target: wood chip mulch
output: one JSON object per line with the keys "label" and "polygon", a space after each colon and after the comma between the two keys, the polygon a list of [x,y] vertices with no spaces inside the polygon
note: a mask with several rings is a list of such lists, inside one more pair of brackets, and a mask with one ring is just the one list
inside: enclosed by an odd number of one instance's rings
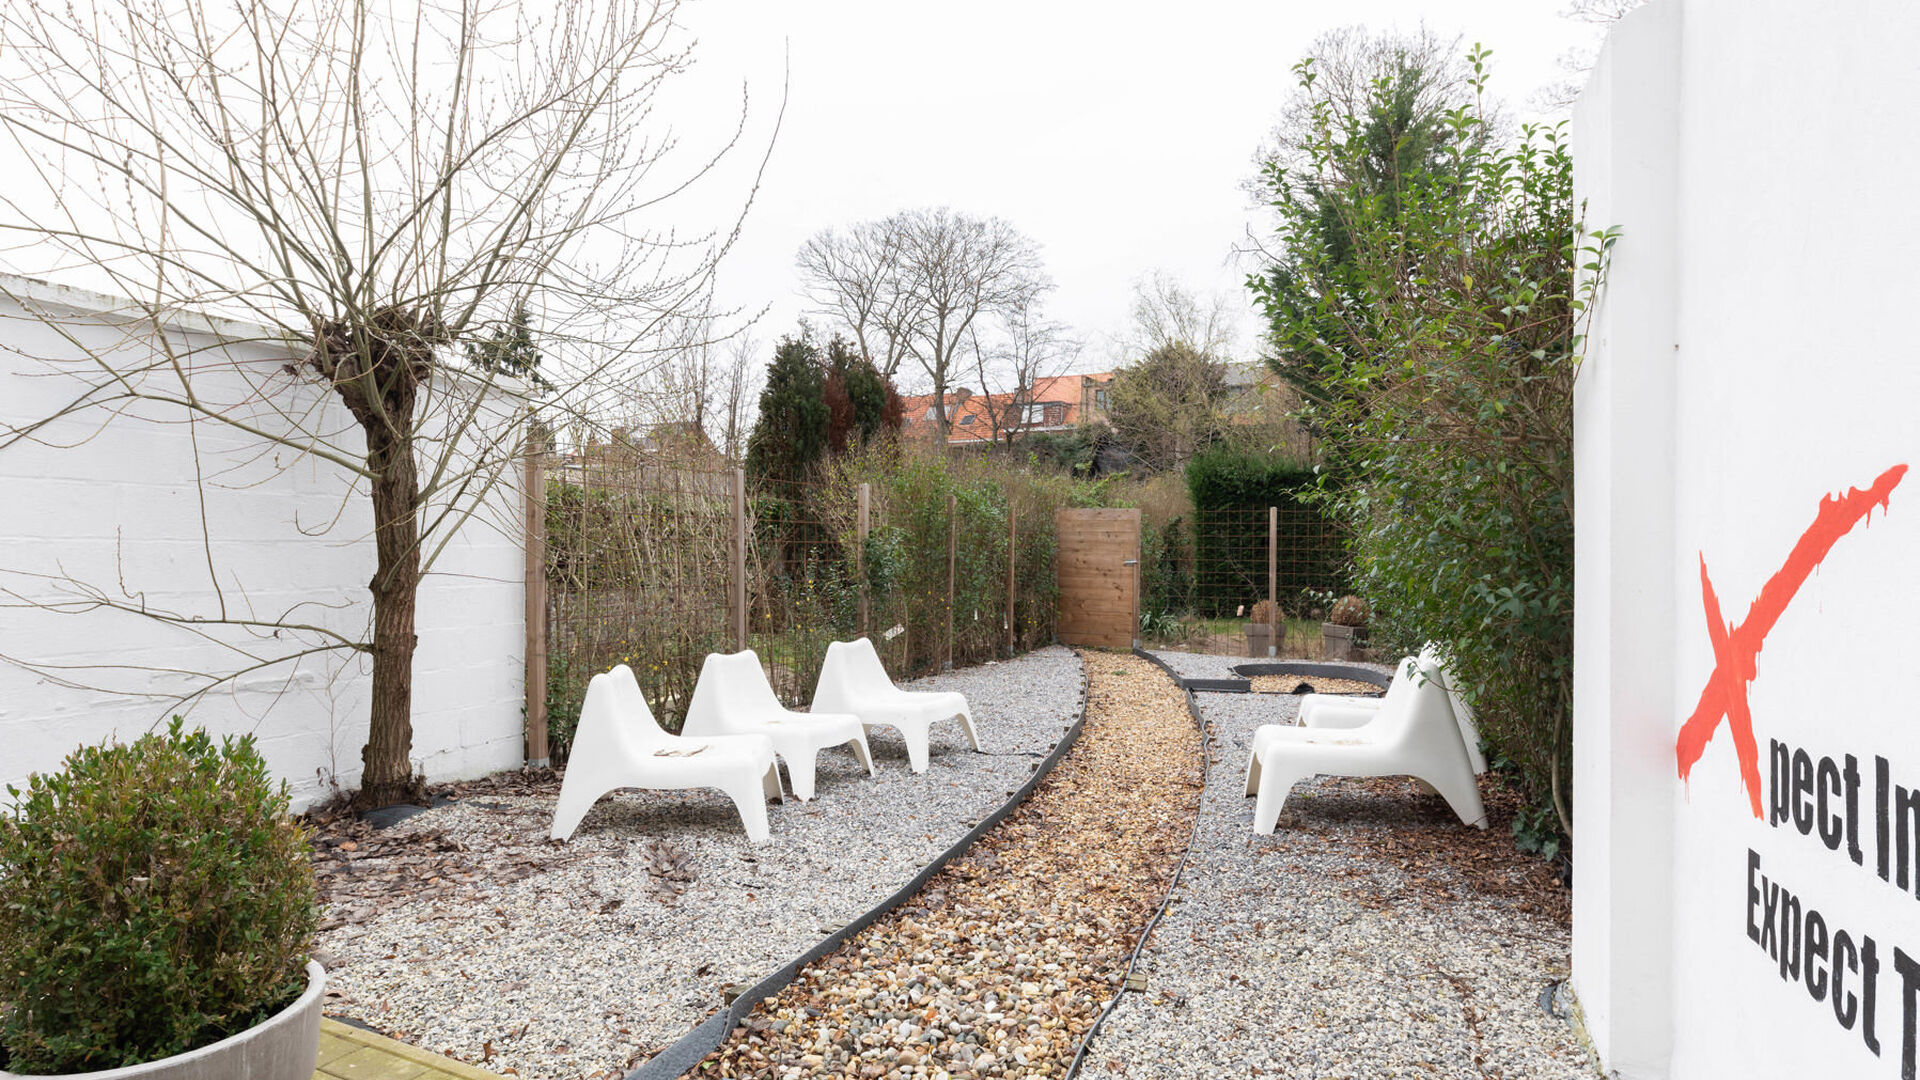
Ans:
{"label": "wood chip mulch", "polygon": [[[1520,793],[1491,774],[1482,778],[1481,789],[1490,824],[1486,830],[1462,828],[1457,817],[1440,796],[1417,791],[1415,781],[1400,777],[1323,779],[1313,798],[1311,814],[1283,813],[1282,822],[1296,838],[1322,833],[1327,847],[1350,850],[1358,845],[1367,857],[1354,859],[1353,877],[1370,878],[1369,864],[1397,867],[1421,904],[1434,909],[1473,898],[1497,900],[1524,912],[1545,916],[1565,928],[1571,925],[1571,891],[1563,880],[1564,860],[1549,861],[1516,849],[1511,824],[1524,803]],[[1370,881],[1356,882],[1352,895],[1369,906],[1383,906],[1394,897],[1384,894]],[[1266,848],[1262,853],[1279,855],[1282,849]]]}
{"label": "wood chip mulch", "polygon": [[766,1003],[690,1076],[845,1078],[1060,1076],[1119,983],[1145,921],[1163,900],[1197,815],[1203,778],[1202,744],[1179,691],[1153,665],[1128,655],[1087,653],[1087,716],[1081,738],[1027,802],[933,880],[917,896],[817,963]]}
{"label": "wood chip mulch", "polygon": [[1383,691],[1381,687],[1364,681],[1313,676],[1287,675],[1252,676],[1250,680],[1252,692],[1272,694],[1296,694],[1315,693],[1319,694],[1379,696]]}

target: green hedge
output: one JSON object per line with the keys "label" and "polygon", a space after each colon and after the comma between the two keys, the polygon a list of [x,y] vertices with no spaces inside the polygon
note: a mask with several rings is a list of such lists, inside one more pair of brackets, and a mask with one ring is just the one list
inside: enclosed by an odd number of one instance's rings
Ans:
{"label": "green hedge", "polygon": [[1309,496],[1321,479],[1314,469],[1277,455],[1250,452],[1228,446],[1206,451],[1189,460],[1185,475],[1196,514],[1192,532],[1192,611],[1206,617],[1231,617],[1241,603],[1266,595],[1268,508],[1278,509],[1280,541],[1277,564],[1277,590],[1283,610],[1296,611],[1306,590],[1344,592],[1349,585],[1348,560],[1342,532]]}

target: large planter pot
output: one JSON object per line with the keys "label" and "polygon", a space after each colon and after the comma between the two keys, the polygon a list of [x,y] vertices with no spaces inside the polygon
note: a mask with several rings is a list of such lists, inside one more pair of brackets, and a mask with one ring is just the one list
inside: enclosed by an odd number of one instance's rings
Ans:
{"label": "large planter pot", "polygon": [[1247,655],[1251,658],[1267,658],[1275,654],[1270,647],[1276,644],[1273,635],[1274,628],[1269,624],[1249,622],[1247,626],[1247,640],[1248,648]]}
{"label": "large planter pot", "polygon": [[[307,964],[308,987],[297,1000],[261,1024],[210,1045],[147,1063],[106,1070],[54,1075],[52,1080],[310,1080],[317,1064],[322,1000],[326,979],[321,965],[310,960]],[[49,1080],[47,1074],[24,1075],[0,1070],[0,1080]]]}
{"label": "large planter pot", "polygon": [[1358,628],[1334,623],[1322,623],[1324,659],[1343,661],[1353,659],[1354,649],[1354,638]]}

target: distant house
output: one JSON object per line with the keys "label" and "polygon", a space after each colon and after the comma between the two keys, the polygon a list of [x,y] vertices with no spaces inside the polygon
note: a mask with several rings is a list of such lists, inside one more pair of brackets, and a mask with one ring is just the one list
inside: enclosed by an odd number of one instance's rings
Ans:
{"label": "distant house", "polygon": [[[951,388],[945,397],[949,424],[946,444],[952,447],[987,447],[997,442],[1006,443],[1037,434],[1066,432],[1086,423],[1106,423],[1111,372],[1044,377],[1035,381],[1032,386],[1008,393],[978,395],[966,387]],[[904,398],[902,438],[936,441],[940,427],[935,394],[922,394]]]}

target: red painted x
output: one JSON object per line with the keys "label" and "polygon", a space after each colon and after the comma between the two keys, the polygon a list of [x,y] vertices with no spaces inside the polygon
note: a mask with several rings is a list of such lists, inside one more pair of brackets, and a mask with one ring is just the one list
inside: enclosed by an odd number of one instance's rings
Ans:
{"label": "red painted x", "polygon": [[1869,489],[1852,488],[1843,496],[1823,496],[1814,522],[1801,537],[1781,568],[1767,581],[1739,627],[1727,625],[1701,553],[1701,578],[1707,626],[1716,664],[1695,709],[1680,730],[1676,743],[1679,776],[1685,781],[1723,718],[1727,721],[1733,739],[1743,781],[1755,818],[1764,816],[1757,746],[1746,689],[1756,675],[1757,657],[1767,636],[1793,597],[1839,539],[1868,517],[1875,505],[1886,508],[1891,494],[1909,468],[1901,463],[1881,474]]}

